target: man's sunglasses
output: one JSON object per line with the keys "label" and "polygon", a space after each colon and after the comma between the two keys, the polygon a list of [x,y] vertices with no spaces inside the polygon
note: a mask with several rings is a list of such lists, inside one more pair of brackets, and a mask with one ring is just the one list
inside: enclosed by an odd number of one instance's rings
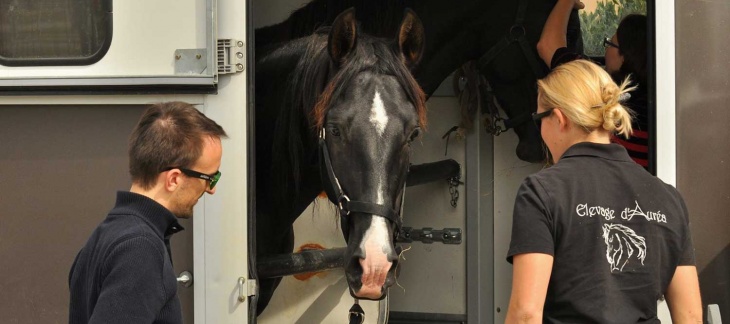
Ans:
{"label": "man's sunglasses", "polygon": [[605,37],[603,42],[603,46],[607,48],[610,47],[615,47],[616,49],[620,49],[619,45],[616,44],[611,41],[609,37]]}
{"label": "man's sunglasses", "polygon": [[162,172],[167,171],[174,169],[178,169],[184,174],[190,177],[202,179],[209,182],[209,190],[211,190],[215,187],[221,176],[221,172],[219,171],[212,175],[201,173],[193,170],[187,169],[180,167],[168,167],[164,169],[163,168]]}
{"label": "man's sunglasses", "polygon": [[541,128],[541,120],[551,114],[554,108],[552,108],[540,113],[534,112],[536,113],[532,113],[532,119],[539,131]]}

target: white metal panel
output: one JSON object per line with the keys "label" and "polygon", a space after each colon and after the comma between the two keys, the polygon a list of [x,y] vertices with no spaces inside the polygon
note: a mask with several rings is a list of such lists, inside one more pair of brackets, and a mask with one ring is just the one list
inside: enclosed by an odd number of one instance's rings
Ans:
{"label": "white metal panel", "polygon": [[656,105],[657,109],[656,120],[656,128],[657,176],[667,183],[676,186],[676,103],[675,80],[675,9],[674,0],[669,0],[655,5],[656,33]]}
{"label": "white metal panel", "polygon": [[[398,271],[398,284],[390,288],[390,310],[396,312],[406,312],[452,314],[461,315],[466,313],[466,233],[465,222],[466,190],[464,185],[457,187],[460,197],[455,208],[450,205],[451,196],[446,180],[406,188],[403,216],[403,225],[417,229],[428,227],[438,230],[446,228],[461,228],[463,234],[462,243],[458,245],[438,243],[427,244],[416,242],[401,245],[407,250],[403,252]],[[412,144],[411,164],[434,162],[445,159],[455,159],[462,167],[462,181],[470,181],[474,176],[465,167],[465,140],[457,138],[456,133],[452,133],[446,148],[446,141],[442,137],[450,128],[459,124],[461,116],[457,97],[432,97],[427,101],[428,121],[428,128],[421,137]],[[439,296],[431,299],[425,296]]]}
{"label": "white metal panel", "polygon": [[[676,99],[675,76],[675,7],[674,0],[668,0],[655,4],[656,38],[656,69],[656,152],[657,176],[667,183],[676,186],[677,175],[676,144]],[[672,323],[667,303],[663,301],[658,301],[658,316],[662,323]]]}
{"label": "white metal panel", "polygon": [[161,95],[156,95],[59,95],[37,96],[0,96],[0,105],[126,105],[149,104],[170,101],[183,101],[195,105],[202,105],[205,101],[205,95]]}
{"label": "white metal panel", "polygon": [[[228,134],[228,138],[223,140],[222,177],[217,187],[215,195],[205,195],[195,210],[194,225],[195,323],[245,323],[248,319],[248,300],[238,302],[238,278],[248,278],[247,237],[247,196],[248,190],[247,168],[247,120],[246,73],[239,73],[220,77],[218,94],[206,97],[203,112],[222,126]],[[244,0],[221,0],[217,2],[218,10],[218,36],[224,38],[246,39],[246,6]]]}
{"label": "white metal panel", "polygon": [[519,160],[514,152],[518,142],[517,135],[513,130],[494,137],[494,248],[494,311],[493,323],[504,323],[511,293],[512,275],[512,265],[505,261],[511,239],[513,212],[514,204],[518,188],[524,179],[529,175],[538,171],[542,168],[542,164],[533,164]]}
{"label": "white metal panel", "polygon": [[142,76],[167,76],[174,75],[175,49],[206,48],[208,29],[206,25],[207,18],[206,1],[188,0],[157,0],[153,1],[137,0],[122,0],[113,2],[113,31],[111,47],[105,56],[97,63],[87,66],[75,66],[12,67],[0,66],[1,79],[30,78],[109,77]]}

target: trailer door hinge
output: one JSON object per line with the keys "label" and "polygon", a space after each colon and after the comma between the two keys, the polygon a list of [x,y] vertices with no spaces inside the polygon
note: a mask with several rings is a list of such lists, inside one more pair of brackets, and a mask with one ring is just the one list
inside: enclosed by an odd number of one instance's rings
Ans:
{"label": "trailer door hinge", "polygon": [[249,278],[247,288],[248,286],[248,296],[254,296],[258,294],[258,287],[257,280],[253,279],[250,279]]}
{"label": "trailer door hinge", "polygon": [[217,39],[217,71],[219,75],[228,74],[239,73],[245,70],[245,45],[244,41],[232,39]]}
{"label": "trailer door hinge", "polygon": [[257,295],[258,289],[257,280],[253,279],[247,279],[241,276],[238,280],[238,287],[239,293],[238,300],[243,303],[247,297]]}

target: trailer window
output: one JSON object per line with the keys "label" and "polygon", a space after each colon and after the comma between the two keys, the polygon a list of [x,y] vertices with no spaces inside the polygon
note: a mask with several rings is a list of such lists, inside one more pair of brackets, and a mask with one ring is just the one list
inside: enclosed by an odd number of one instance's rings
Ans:
{"label": "trailer window", "polygon": [[0,0],[0,64],[8,66],[65,65],[88,65],[98,62],[106,53],[111,43],[112,33],[112,0]]}
{"label": "trailer window", "polygon": [[605,52],[603,42],[606,37],[611,37],[615,32],[622,18],[627,15],[636,13],[646,15],[647,11],[647,7],[646,0],[583,0],[587,8],[580,11],[580,19],[583,36],[585,55],[592,57],[603,57]]}

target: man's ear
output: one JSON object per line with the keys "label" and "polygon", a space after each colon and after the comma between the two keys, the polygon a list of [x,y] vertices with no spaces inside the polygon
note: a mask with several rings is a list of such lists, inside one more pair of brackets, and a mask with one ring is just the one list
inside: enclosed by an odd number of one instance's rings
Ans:
{"label": "man's ear", "polygon": [[157,181],[163,181],[165,190],[169,192],[175,191],[180,185],[181,179],[183,175],[179,169],[173,169],[166,172],[161,173]]}

